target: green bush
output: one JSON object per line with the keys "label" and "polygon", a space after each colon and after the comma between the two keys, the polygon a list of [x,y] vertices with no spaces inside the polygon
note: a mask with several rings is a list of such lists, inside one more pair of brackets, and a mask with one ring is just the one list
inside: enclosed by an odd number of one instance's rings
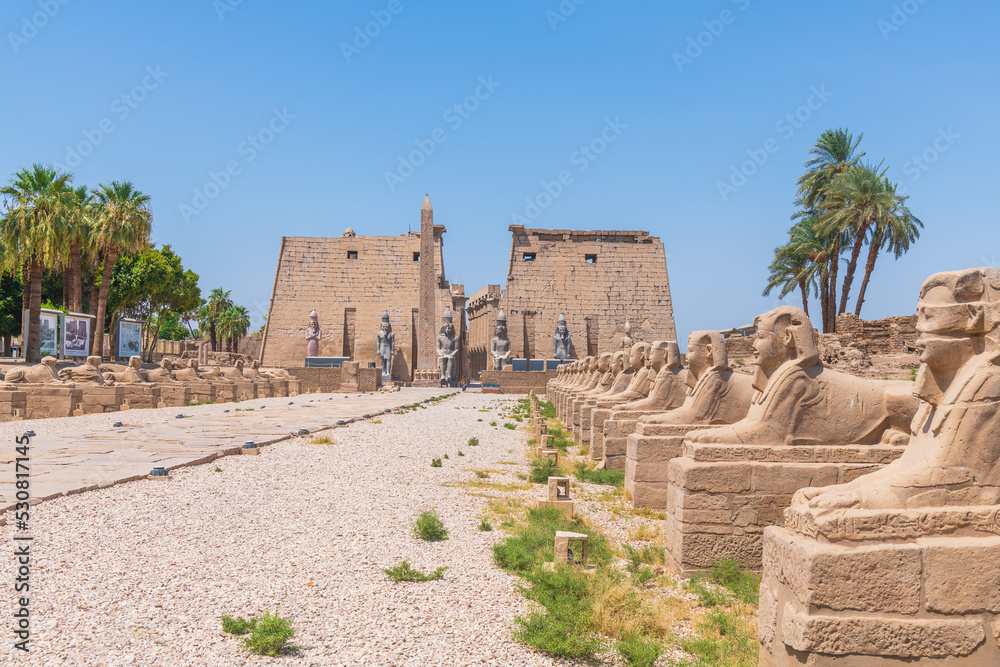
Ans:
{"label": "green bush", "polygon": [[475,471],[475,473],[478,478],[485,479],[489,477],[488,473],[484,471]]}
{"label": "green bush", "polygon": [[562,470],[546,457],[545,459],[535,459],[530,462],[531,469],[529,477],[529,481],[535,483],[546,484],[550,476],[562,476]]}
{"label": "green bush", "polygon": [[460,449],[457,454],[457,455],[461,457],[465,455],[464,454]]}
{"label": "green bush", "polygon": [[545,562],[552,562],[554,555],[554,537],[556,531],[568,531],[586,534],[590,536],[588,543],[589,559],[591,563],[608,563],[612,557],[609,545],[605,537],[595,532],[578,519],[567,519],[561,511],[553,508],[529,509],[524,523],[517,527],[516,532],[502,542],[493,546],[494,561],[502,569],[520,574],[526,575]]}
{"label": "green bush", "polygon": [[480,531],[488,532],[493,530],[492,526],[484,517],[481,521],[478,527]]}
{"label": "green bush", "polygon": [[597,469],[593,470],[587,470],[585,464],[581,462],[577,464],[576,469],[574,474],[579,480],[592,483],[622,487],[624,484],[624,471],[618,470]]}
{"label": "green bush", "polygon": [[605,641],[590,628],[592,597],[589,591],[588,580],[570,566],[560,566],[553,571],[535,570],[529,579],[533,585],[529,588],[521,588],[522,593],[529,599],[542,605],[546,611],[536,611],[527,616],[514,618],[517,625],[514,633],[515,639],[551,655],[580,660],[591,660],[605,647]]}
{"label": "green bush", "polygon": [[490,426],[496,427],[497,426],[497,422],[496,421],[492,421],[490,424]]}
{"label": "green bush", "polygon": [[248,620],[241,617],[235,618],[226,615],[221,618],[224,632],[236,635],[249,635],[243,639],[246,650],[262,655],[273,657],[279,657],[283,651],[293,653],[298,651],[299,647],[286,645],[288,641],[295,634],[290,619],[279,617],[277,607],[274,612],[266,611],[258,617],[254,617]]}
{"label": "green bush", "polygon": [[708,577],[713,583],[723,586],[734,594],[739,601],[756,605],[759,599],[759,592],[761,579],[760,575],[750,571],[741,570],[739,564],[733,560],[714,561]]}
{"label": "green bush", "polygon": [[512,423],[508,422],[507,422],[503,424],[504,428],[511,430],[515,430],[516,429],[516,425]]}
{"label": "green bush", "polygon": [[383,572],[389,576],[396,583],[403,581],[412,582],[423,582],[442,579],[444,571],[448,569],[447,567],[438,567],[433,573],[427,574],[422,573],[414,569],[409,564],[405,559],[401,564],[393,568],[383,569]]}
{"label": "green bush", "polygon": [[647,639],[639,635],[632,635],[616,643],[614,648],[629,667],[653,667],[664,648],[661,643],[651,639]]}
{"label": "green bush", "polygon": [[414,534],[421,539],[428,541],[439,541],[447,539],[448,532],[444,527],[436,510],[432,509],[424,512],[420,515],[414,525]]}
{"label": "green bush", "polygon": [[447,459],[449,458],[448,454],[444,454],[446,455],[443,455],[443,459]]}
{"label": "green bush", "polygon": [[435,467],[439,468],[443,466],[441,458],[432,458],[431,465],[431,467]]}
{"label": "green bush", "polygon": [[468,440],[468,446],[472,447],[480,445],[479,444],[479,440],[477,437],[473,437]]}

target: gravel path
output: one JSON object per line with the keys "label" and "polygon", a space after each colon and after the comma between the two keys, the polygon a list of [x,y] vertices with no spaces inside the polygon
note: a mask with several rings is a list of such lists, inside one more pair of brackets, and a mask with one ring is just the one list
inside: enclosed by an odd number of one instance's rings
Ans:
{"label": "gravel path", "polygon": [[[0,651],[14,664],[47,665],[570,665],[534,652],[510,639],[512,618],[525,611],[525,601],[514,589],[518,580],[492,565],[490,547],[502,535],[476,529],[487,499],[468,495],[463,487],[442,485],[474,480],[473,468],[507,469],[504,474],[490,473],[498,481],[518,482],[514,474],[524,467],[497,465],[501,461],[524,461],[525,432],[489,427],[511,399],[463,393],[426,409],[382,417],[382,423],[358,423],[329,432],[333,445],[308,444],[308,438],[296,438],[264,449],[259,457],[231,456],[212,464],[175,471],[170,482],[141,481],[49,501],[32,508],[33,560],[31,576],[32,653],[11,652],[11,634]],[[299,655],[272,659],[244,653],[239,639],[221,633],[220,615],[254,615],[275,605],[294,622]],[[422,510],[436,507],[451,535],[445,542],[427,543],[412,536],[412,523]],[[405,559],[422,572],[448,566],[443,581],[393,584],[381,571]],[[10,620],[15,600],[6,582],[0,613]],[[9,554],[1,570],[12,582],[15,567]],[[5,545],[13,545],[11,525],[0,528]],[[443,468],[430,468],[430,459],[446,455]],[[471,436],[479,437],[479,447],[466,445]]]}

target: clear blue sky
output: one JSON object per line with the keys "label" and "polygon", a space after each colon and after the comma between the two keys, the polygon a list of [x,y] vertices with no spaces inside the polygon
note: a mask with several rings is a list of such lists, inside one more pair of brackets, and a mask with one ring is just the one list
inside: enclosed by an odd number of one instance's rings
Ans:
{"label": "clear blue sky", "polygon": [[[842,127],[865,134],[862,147],[908,190],[911,209],[927,224],[922,239],[904,260],[881,259],[862,315],[870,318],[913,312],[919,283],[932,271],[1000,263],[1000,237],[992,204],[1000,145],[998,5],[994,2],[926,0],[813,3],[749,0],[700,2],[543,0],[300,2],[205,0],[162,3],[7,0],[0,11],[2,76],[0,175],[34,162],[71,166],[78,185],[127,178],[153,197],[155,242],[171,244],[200,276],[203,292],[222,285],[253,312],[255,327],[266,313],[281,235],[337,236],[349,225],[362,235],[398,234],[417,227],[423,194],[431,193],[437,223],[446,225],[446,274],[469,292],[505,280],[512,219],[566,169],[573,179],[529,225],[548,228],[647,229],[666,245],[678,332],[742,325],[777,302],[760,297],[772,249],[783,242],[807,149],[824,129]],[[719,182],[730,182],[733,168],[764,152],[767,160],[737,188],[720,195]],[[427,154],[402,182],[386,180],[421,142]],[[600,155],[577,152],[603,134],[613,140]],[[925,152],[933,164],[912,161]]]}

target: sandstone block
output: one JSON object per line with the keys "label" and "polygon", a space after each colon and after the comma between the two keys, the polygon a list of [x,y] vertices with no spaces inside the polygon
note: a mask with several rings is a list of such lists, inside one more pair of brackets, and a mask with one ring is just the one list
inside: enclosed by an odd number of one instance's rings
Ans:
{"label": "sandstone block", "polygon": [[924,565],[927,611],[945,614],[964,614],[984,612],[1000,613],[1000,538],[925,538]]}

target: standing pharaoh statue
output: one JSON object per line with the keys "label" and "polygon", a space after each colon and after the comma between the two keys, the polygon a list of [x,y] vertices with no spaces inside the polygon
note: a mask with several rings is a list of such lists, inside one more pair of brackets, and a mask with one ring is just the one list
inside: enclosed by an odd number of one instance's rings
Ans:
{"label": "standing pharaoh statue", "polygon": [[452,386],[455,381],[455,373],[456,361],[459,345],[452,319],[451,307],[446,307],[442,320],[440,334],[437,339],[437,353],[439,361],[440,377],[441,382]]}
{"label": "standing pharaoh statue", "polygon": [[395,349],[395,335],[390,324],[388,311],[384,311],[382,315],[380,328],[377,337],[377,353],[380,359],[382,371],[382,378],[383,382],[387,382],[391,381],[391,372],[392,360]]}
{"label": "standing pharaoh statue", "polygon": [[319,342],[322,337],[321,329],[319,324],[317,311],[313,309],[310,314],[310,322],[307,337],[307,357],[315,357],[319,355]]}
{"label": "standing pharaoh statue", "polygon": [[491,354],[493,358],[493,370],[502,370],[503,366],[512,353],[507,331],[507,322],[505,314],[501,308],[496,319],[496,327],[495,334],[491,342]]}
{"label": "standing pharaoh statue", "polygon": [[566,320],[563,314],[560,314],[557,322],[557,326],[553,341],[554,349],[553,358],[560,360],[565,360],[570,358],[571,341],[567,326]]}

